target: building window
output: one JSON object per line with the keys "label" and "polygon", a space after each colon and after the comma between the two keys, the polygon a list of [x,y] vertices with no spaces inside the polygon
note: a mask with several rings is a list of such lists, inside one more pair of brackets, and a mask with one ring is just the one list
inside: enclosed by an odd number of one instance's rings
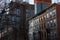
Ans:
{"label": "building window", "polygon": [[41,22],[41,17],[40,20]]}
{"label": "building window", "polygon": [[56,19],[54,19],[54,26],[56,26]]}
{"label": "building window", "polygon": [[50,12],[50,16],[55,16],[56,14],[56,10],[54,10]]}
{"label": "building window", "polygon": [[49,22],[47,22],[47,26],[49,27]]}
{"label": "building window", "polygon": [[52,12],[50,12],[50,15],[52,15]]}
{"label": "building window", "polygon": [[39,29],[41,30],[41,25],[39,25]]}
{"label": "building window", "polygon": [[37,12],[38,13],[42,11],[42,6],[41,8],[42,4],[38,3],[37,3],[35,7],[35,9]]}
{"label": "building window", "polygon": [[50,26],[52,27],[52,19],[50,22]]}
{"label": "building window", "polygon": [[55,12],[52,12],[52,16],[55,16],[56,15]]}
{"label": "building window", "polygon": [[27,12],[29,13],[30,12],[27,8],[26,11]]}
{"label": "building window", "polygon": [[39,21],[39,18],[36,18],[34,22],[36,26],[37,24],[38,26]]}
{"label": "building window", "polygon": [[52,12],[50,12],[50,17],[52,17]]}
{"label": "building window", "polygon": [[45,24],[43,24],[43,29],[45,29]]}
{"label": "building window", "polygon": [[13,14],[20,15],[20,9],[16,9],[15,7],[14,12],[15,13]]}
{"label": "building window", "polygon": [[56,38],[57,34],[56,31],[51,31],[51,37]]}
{"label": "building window", "polygon": [[48,27],[49,29],[49,22],[48,22],[45,24],[47,29]]}
{"label": "building window", "polygon": [[12,17],[12,21],[15,21],[15,17]]}
{"label": "building window", "polygon": [[50,23],[50,27],[54,27],[54,23],[52,22],[55,22],[51,20]]}
{"label": "building window", "polygon": [[43,4],[43,9],[45,9],[50,5],[47,4]]}
{"label": "building window", "polygon": [[40,22],[42,19],[43,18],[40,18]]}
{"label": "building window", "polygon": [[16,18],[16,22],[20,22],[20,17],[16,17],[15,20]]}
{"label": "building window", "polygon": [[26,13],[26,19],[30,17],[31,15],[28,13]]}
{"label": "building window", "polygon": [[42,23],[42,31],[44,29],[44,25]]}
{"label": "building window", "polygon": [[35,28],[37,32],[39,29],[39,25],[36,25]]}
{"label": "building window", "polygon": [[48,19],[49,17],[49,13],[48,12],[46,16],[47,16]]}
{"label": "building window", "polygon": [[42,17],[42,22],[44,19],[44,17]]}
{"label": "building window", "polygon": [[54,15],[56,15],[56,10],[53,10]]}
{"label": "building window", "polygon": [[36,23],[35,18],[33,22],[33,23],[35,27]]}
{"label": "building window", "polygon": [[33,21],[31,22],[30,20],[29,26],[33,26]]}
{"label": "building window", "polygon": [[34,26],[37,25],[36,22],[36,20],[34,20]]}
{"label": "building window", "polygon": [[37,23],[39,23],[39,18],[37,18]]}
{"label": "building window", "polygon": [[46,14],[44,17],[45,21],[46,19]]}
{"label": "building window", "polygon": [[44,22],[44,28],[46,28],[46,24]]}
{"label": "building window", "polygon": [[44,19],[43,16],[42,19]]}

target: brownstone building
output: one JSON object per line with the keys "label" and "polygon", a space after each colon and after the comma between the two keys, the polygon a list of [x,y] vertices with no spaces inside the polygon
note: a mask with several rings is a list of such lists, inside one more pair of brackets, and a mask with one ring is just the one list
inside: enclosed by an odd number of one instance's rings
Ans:
{"label": "brownstone building", "polygon": [[60,11],[59,13],[60,5],[58,4],[52,4],[52,5],[41,12],[35,16],[30,19],[29,22],[29,33],[30,37],[29,35],[30,40],[34,40],[32,39],[39,40],[60,40],[60,30],[59,32],[60,28],[60,21],[59,17],[60,17],[59,15]]}

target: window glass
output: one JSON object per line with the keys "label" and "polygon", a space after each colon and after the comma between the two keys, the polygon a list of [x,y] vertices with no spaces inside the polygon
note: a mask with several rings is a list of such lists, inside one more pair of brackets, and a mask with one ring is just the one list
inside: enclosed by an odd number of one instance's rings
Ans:
{"label": "window glass", "polygon": [[46,21],[46,14],[44,17]]}
{"label": "window glass", "polygon": [[19,22],[20,18],[18,17],[16,17],[16,21]]}
{"label": "window glass", "polygon": [[36,31],[40,30],[39,29],[39,25],[36,25],[35,28]]}
{"label": "window glass", "polygon": [[46,28],[49,28],[49,22],[46,23]]}
{"label": "window glass", "polygon": [[33,22],[34,26],[36,23],[34,19]]}
{"label": "window glass", "polygon": [[32,23],[31,21],[30,26],[33,26],[33,22]]}
{"label": "window glass", "polygon": [[39,18],[37,18],[37,23],[39,23]]}
{"label": "window glass", "polygon": [[55,16],[56,14],[56,10],[53,10],[52,12],[52,16]]}
{"label": "window glass", "polygon": [[56,14],[56,10],[52,10],[50,13],[50,16],[55,16]]}
{"label": "window glass", "polygon": [[50,12],[51,17],[52,16],[52,12]]}
{"label": "window glass", "polygon": [[39,22],[39,19],[37,19],[39,18],[35,19],[35,24],[36,26]]}
{"label": "window glass", "polygon": [[53,10],[54,14],[56,14],[56,10]]}
{"label": "window glass", "polygon": [[56,26],[56,19],[54,19],[54,26]]}
{"label": "window glass", "polygon": [[55,31],[51,31],[51,35],[52,37],[56,37],[56,32]]}
{"label": "window glass", "polygon": [[39,25],[39,29],[41,30],[41,25]]}
{"label": "window glass", "polygon": [[26,13],[26,19],[30,17],[30,14],[28,13]]}
{"label": "window glass", "polygon": [[52,27],[52,19],[50,22],[50,23]]}
{"label": "window glass", "polygon": [[13,14],[20,15],[20,9],[16,9],[15,7],[14,12],[15,13]]}
{"label": "window glass", "polygon": [[47,4],[43,4],[43,9],[45,9],[50,5]]}
{"label": "window glass", "polygon": [[52,12],[52,16],[56,15],[55,14],[55,12]]}
{"label": "window glass", "polygon": [[56,23],[56,19],[54,19],[54,23]]}
{"label": "window glass", "polygon": [[42,10],[41,6],[43,5],[39,3],[37,3],[36,7],[37,5],[37,13],[41,12]]}
{"label": "window glass", "polygon": [[42,16],[42,21],[44,19]]}
{"label": "window glass", "polygon": [[26,11],[26,12],[30,12],[27,8]]}
{"label": "window glass", "polygon": [[52,19],[50,22],[50,27],[54,27],[54,21]]}
{"label": "window glass", "polygon": [[15,17],[12,17],[12,21],[14,21]]}
{"label": "window glass", "polygon": [[40,20],[41,22],[41,17]]}
{"label": "window glass", "polygon": [[49,18],[49,14],[47,12],[47,18]]}

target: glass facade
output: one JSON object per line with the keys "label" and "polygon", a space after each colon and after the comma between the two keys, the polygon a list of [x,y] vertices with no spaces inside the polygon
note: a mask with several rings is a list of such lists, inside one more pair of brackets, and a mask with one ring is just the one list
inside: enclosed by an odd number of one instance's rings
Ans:
{"label": "glass facade", "polygon": [[50,6],[47,4],[43,4],[43,10],[47,8],[48,7]]}
{"label": "glass facade", "polygon": [[35,8],[35,14],[40,13],[40,12],[50,6],[48,5],[50,4],[46,4],[36,3]]}
{"label": "glass facade", "polygon": [[41,6],[41,4],[40,3],[36,3],[35,6],[35,14],[36,14],[42,11]]}
{"label": "glass facade", "polygon": [[42,10],[42,4],[37,3],[39,4],[35,5],[37,6],[37,13],[41,12]]}

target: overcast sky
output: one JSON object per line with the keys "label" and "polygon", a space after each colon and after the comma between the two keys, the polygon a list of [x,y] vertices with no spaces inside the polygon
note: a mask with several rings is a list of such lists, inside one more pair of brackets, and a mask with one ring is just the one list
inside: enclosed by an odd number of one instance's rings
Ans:
{"label": "overcast sky", "polygon": [[[30,4],[34,4],[34,0],[29,0],[29,2]],[[56,3],[59,2],[60,0],[52,0],[52,3],[56,2]],[[6,2],[9,2],[9,0],[6,0]],[[28,0],[26,0],[27,2]],[[1,0],[0,0],[1,1]],[[5,0],[4,1],[5,1]],[[24,1],[25,1],[25,0]],[[0,3],[1,3],[1,2]]]}
{"label": "overcast sky", "polygon": [[[34,0],[29,0],[29,1],[30,4],[34,4]],[[52,3],[56,2],[56,3],[60,1],[60,0],[52,0]],[[5,1],[8,2],[9,2],[9,0]],[[28,0],[26,0],[27,2]],[[0,0],[0,1],[1,1],[2,0]],[[25,0],[24,0],[24,1],[25,1]]]}
{"label": "overcast sky", "polygon": [[52,0],[52,3],[55,3],[60,2],[60,0]]}

